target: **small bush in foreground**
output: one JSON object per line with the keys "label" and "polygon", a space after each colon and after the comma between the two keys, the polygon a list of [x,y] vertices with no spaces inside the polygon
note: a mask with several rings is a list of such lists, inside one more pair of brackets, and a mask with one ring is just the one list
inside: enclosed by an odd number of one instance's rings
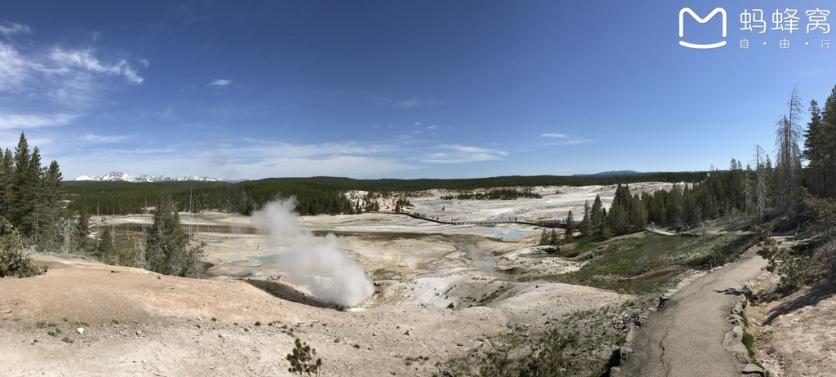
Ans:
{"label": "small bush in foreground", "polygon": [[295,338],[295,346],[292,352],[285,357],[290,362],[291,366],[288,370],[289,372],[303,376],[318,376],[322,365],[322,361],[321,358],[317,358],[316,350],[306,343],[302,342],[299,338]]}
{"label": "small bush in foreground", "polygon": [[34,265],[29,257],[24,255],[22,242],[18,232],[6,219],[0,217],[0,277],[28,277],[41,274],[45,272],[45,268]]}

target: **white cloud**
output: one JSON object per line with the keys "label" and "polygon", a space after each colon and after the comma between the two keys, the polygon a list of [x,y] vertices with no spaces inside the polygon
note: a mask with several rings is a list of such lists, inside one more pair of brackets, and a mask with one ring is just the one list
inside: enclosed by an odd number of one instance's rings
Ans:
{"label": "white cloud", "polygon": [[539,136],[542,138],[551,139],[555,141],[545,142],[543,146],[564,145],[578,145],[590,143],[594,142],[594,139],[583,138],[561,133],[544,133]]}
{"label": "white cloud", "polygon": [[16,91],[20,89],[27,76],[29,68],[29,64],[24,57],[20,55],[16,49],[11,45],[0,42],[0,91]]}
{"label": "white cloud", "polygon": [[433,100],[431,100],[416,98],[412,98],[404,100],[393,103],[395,107],[403,110],[408,109],[431,106],[437,103]]}
{"label": "white cloud", "polygon": [[[16,43],[10,41],[0,42],[0,93],[11,93],[17,102],[28,101],[39,106],[46,104],[55,104],[74,108],[73,113],[100,98],[101,94],[109,89],[111,84],[106,77],[117,77],[133,84],[140,84],[145,80],[136,69],[124,59],[106,60],[97,55],[92,48],[82,49],[73,49],[59,46],[46,49],[35,46],[18,47]],[[24,28],[11,26],[7,23],[1,25],[10,31]]]}
{"label": "white cloud", "polygon": [[455,144],[453,145],[444,145],[440,147],[442,151],[430,153],[419,161],[426,163],[443,164],[454,164],[475,162],[500,160],[509,154],[506,151],[479,147]]}
{"label": "white cloud", "polygon": [[225,79],[213,79],[209,84],[210,86],[221,87],[225,87],[231,84],[233,80]]}
{"label": "white cloud", "polygon": [[562,145],[578,145],[590,143],[594,142],[594,140],[592,139],[577,138],[574,138],[567,140],[560,143]]}
{"label": "white cloud", "polygon": [[101,135],[89,133],[79,137],[79,140],[91,143],[105,144],[106,143],[115,143],[123,141],[127,139],[127,136],[123,135]]}
{"label": "white cloud", "polygon": [[59,126],[68,124],[78,117],[78,115],[74,114],[61,113],[49,115],[27,114],[20,114],[0,113],[0,129],[24,129],[54,126]]}
{"label": "white cloud", "polygon": [[121,76],[129,82],[136,84],[141,84],[144,80],[132,66],[123,59],[111,64],[104,63],[94,56],[92,50],[88,49],[82,50],[67,50],[60,48],[55,48],[50,54],[50,58],[57,64],[60,69],[69,71],[72,68],[80,68],[91,72],[108,74]]}
{"label": "white cloud", "polygon": [[0,33],[6,37],[18,34],[28,34],[31,32],[30,28],[26,25],[21,24],[13,22],[2,22],[0,25]]}
{"label": "white cloud", "polygon": [[[68,176],[77,176],[109,169],[134,172],[138,174],[171,175],[204,175],[227,179],[250,179],[270,177],[307,176],[324,175],[362,177],[377,177],[414,168],[410,165],[398,160],[392,147],[383,145],[342,142],[315,144],[295,144],[284,142],[244,139],[218,145],[197,144],[187,145],[152,146],[136,148],[112,149],[85,148],[58,156]],[[88,139],[99,139],[97,134]],[[142,159],[137,159],[135,155],[143,155]]]}

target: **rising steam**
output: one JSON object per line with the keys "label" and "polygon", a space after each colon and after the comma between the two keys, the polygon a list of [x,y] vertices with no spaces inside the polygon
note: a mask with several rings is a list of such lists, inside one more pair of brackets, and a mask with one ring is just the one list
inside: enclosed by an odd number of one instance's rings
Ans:
{"label": "rising steam", "polygon": [[356,306],[371,295],[374,289],[361,266],[341,250],[339,240],[332,233],[322,237],[317,237],[310,231],[301,227],[298,221],[298,215],[294,211],[296,201],[292,199],[269,202],[262,209],[253,213],[252,221],[267,237],[267,246],[269,251],[275,254],[275,261],[286,274],[285,278],[289,282],[306,288],[319,300],[347,307]]}

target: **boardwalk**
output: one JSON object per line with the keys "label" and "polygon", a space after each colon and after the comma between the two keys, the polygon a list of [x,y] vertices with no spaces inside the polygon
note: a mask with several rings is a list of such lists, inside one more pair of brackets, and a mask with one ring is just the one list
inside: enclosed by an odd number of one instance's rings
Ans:
{"label": "boardwalk", "polygon": [[425,214],[418,213],[381,211],[382,214],[399,215],[408,216],[417,219],[441,224],[452,225],[466,225],[489,226],[493,226],[501,224],[518,224],[549,228],[565,228],[565,223],[559,220],[543,221],[530,221],[516,217],[509,218],[509,220],[486,220],[462,221],[444,220],[437,217],[432,217]]}

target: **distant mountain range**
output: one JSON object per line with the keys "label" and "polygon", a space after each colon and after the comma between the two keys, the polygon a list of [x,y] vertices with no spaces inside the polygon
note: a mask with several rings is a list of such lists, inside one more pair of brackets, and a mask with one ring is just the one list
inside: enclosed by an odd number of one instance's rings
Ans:
{"label": "distant mountain range", "polygon": [[83,175],[76,178],[75,181],[117,181],[137,183],[162,182],[198,181],[203,182],[217,182],[222,180],[216,178],[203,176],[185,176],[181,177],[163,176],[136,175],[120,172],[108,172],[107,174],[92,176]]}

